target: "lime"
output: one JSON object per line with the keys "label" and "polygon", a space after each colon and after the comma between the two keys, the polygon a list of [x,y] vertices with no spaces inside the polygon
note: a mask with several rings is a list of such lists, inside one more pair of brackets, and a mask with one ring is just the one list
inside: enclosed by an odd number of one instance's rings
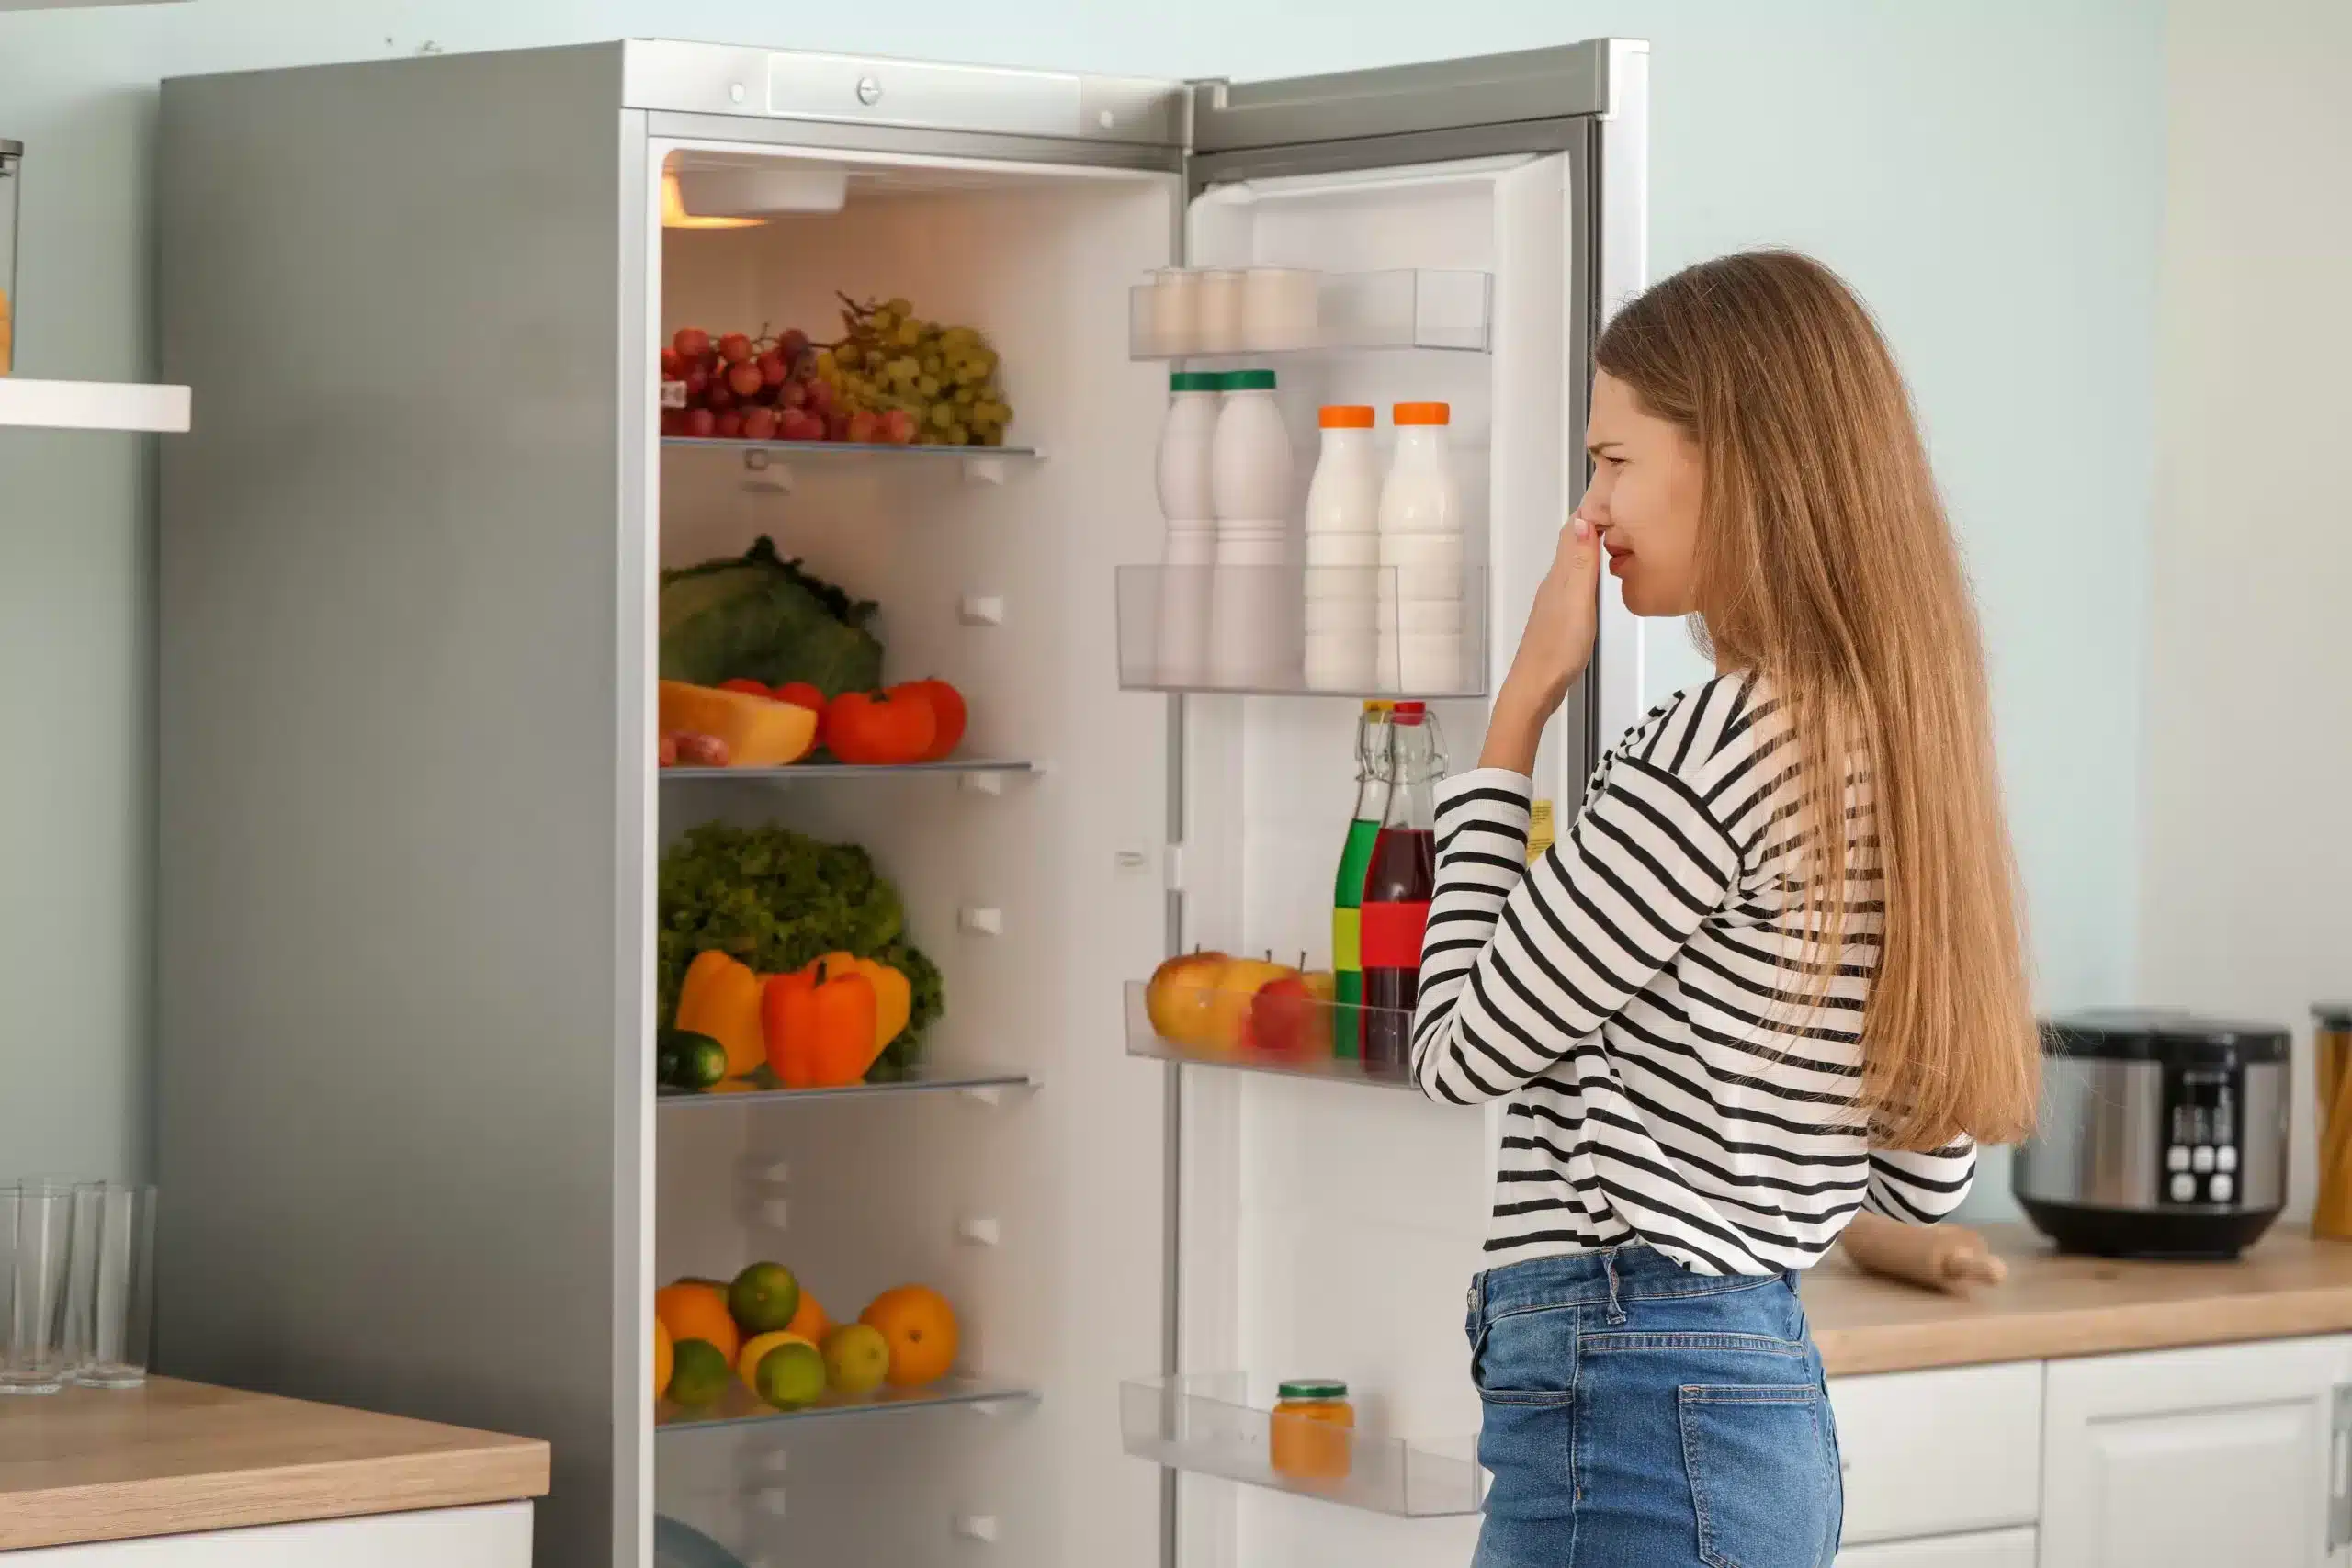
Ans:
{"label": "lime", "polygon": [[868,1394],[882,1383],[889,1368],[889,1343],[880,1331],[865,1324],[852,1324],[834,1330],[825,1340],[823,1353],[831,1387],[846,1395]]}
{"label": "lime", "polygon": [[668,1391],[669,1397],[678,1404],[695,1407],[707,1406],[716,1402],[725,1391],[731,1371],[722,1351],[707,1340],[689,1338],[678,1341],[673,1348],[673,1369]]}
{"label": "lime", "polygon": [[758,1364],[754,1381],[759,1398],[780,1411],[797,1409],[815,1403],[826,1393],[827,1380],[825,1359],[816,1348],[804,1341],[795,1340],[770,1349]]}
{"label": "lime", "polygon": [[791,1270],[775,1262],[757,1262],[747,1267],[733,1280],[728,1295],[730,1314],[747,1336],[785,1330],[790,1326],[799,1307],[800,1289]]}

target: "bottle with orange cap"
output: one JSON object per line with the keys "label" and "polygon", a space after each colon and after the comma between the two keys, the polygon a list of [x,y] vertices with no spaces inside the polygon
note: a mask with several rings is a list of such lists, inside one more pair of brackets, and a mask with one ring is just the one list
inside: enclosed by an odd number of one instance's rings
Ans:
{"label": "bottle with orange cap", "polygon": [[1379,503],[1378,660],[1381,685],[1396,690],[1442,694],[1458,689],[1464,674],[1464,518],[1449,448],[1450,406],[1440,402],[1403,402],[1392,410],[1398,434]]}
{"label": "bottle with orange cap", "polygon": [[1308,490],[1306,513],[1305,679],[1309,688],[1327,691],[1364,691],[1375,686],[1380,468],[1374,435],[1374,410],[1365,405],[1329,405],[1320,408],[1321,450]]}

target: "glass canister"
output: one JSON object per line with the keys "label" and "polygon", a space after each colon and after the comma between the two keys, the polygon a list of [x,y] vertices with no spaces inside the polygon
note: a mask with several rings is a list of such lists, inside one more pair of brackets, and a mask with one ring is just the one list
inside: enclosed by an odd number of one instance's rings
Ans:
{"label": "glass canister", "polygon": [[2311,1223],[2314,1235],[2352,1240],[2352,1002],[2314,1004],[2315,1121],[2318,1146],[2316,1193]]}
{"label": "glass canister", "polygon": [[1293,1480],[1327,1483],[1346,1480],[1351,1470],[1354,1413],[1345,1383],[1335,1380],[1288,1380],[1278,1385],[1278,1399],[1270,1422],[1270,1461],[1275,1472]]}
{"label": "glass canister", "polygon": [[0,375],[9,374],[13,367],[13,347],[17,321],[16,258],[18,220],[18,193],[23,155],[22,143],[0,138]]}

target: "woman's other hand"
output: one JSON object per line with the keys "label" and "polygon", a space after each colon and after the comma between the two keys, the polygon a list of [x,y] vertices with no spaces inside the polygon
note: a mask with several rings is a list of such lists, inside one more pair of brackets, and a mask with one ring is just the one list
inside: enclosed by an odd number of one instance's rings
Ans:
{"label": "woman's other hand", "polygon": [[1553,564],[1538,590],[1512,663],[1491,714],[1479,765],[1532,774],[1543,729],[1590,661],[1597,631],[1600,541],[1597,531],[1579,513],[1561,529]]}

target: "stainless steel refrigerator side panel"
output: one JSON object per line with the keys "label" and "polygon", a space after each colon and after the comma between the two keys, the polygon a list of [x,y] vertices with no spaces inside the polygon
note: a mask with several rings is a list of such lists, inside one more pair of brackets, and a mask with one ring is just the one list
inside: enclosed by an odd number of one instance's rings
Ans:
{"label": "stainless steel refrigerator side panel", "polygon": [[644,673],[646,518],[627,481],[644,431],[641,302],[627,257],[644,252],[641,129],[619,111],[621,51],[610,46],[271,72],[165,83],[158,148],[164,367],[204,391],[202,422],[163,457],[159,578],[158,1166],[168,1208],[160,1241],[163,1371],[538,1437],[553,1444],[553,1493],[537,1511],[537,1562],[638,1568],[644,1476],[643,1060],[651,785]]}
{"label": "stainless steel refrigerator side panel", "polygon": [[875,127],[928,129],[1099,142],[1182,146],[1185,129],[1187,88],[1175,81],[1098,76],[1012,68],[656,40],[628,41],[623,102],[631,108],[700,114],[749,115]]}
{"label": "stainless steel refrigerator side panel", "polygon": [[1610,110],[1614,39],[1596,39],[1554,48],[1265,82],[1205,81],[1193,84],[1193,149],[1204,155],[1308,142],[1382,137],[1601,114]]}
{"label": "stainless steel refrigerator side panel", "polygon": [[1176,172],[1183,165],[1181,149],[1146,144],[1091,142],[967,131],[844,125],[818,120],[766,118],[662,111],[647,113],[648,133],[654,139],[738,143],[752,146],[828,149],[907,157],[1026,163],[1156,172]]}
{"label": "stainless steel refrigerator side panel", "polygon": [[[1619,308],[1648,286],[1649,49],[1641,40],[1604,39],[1609,55],[1610,107],[1593,125],[1594,170],[1585,185],[1590,200],[1577,256],[1594,270],[1589,286],[1579,280],[1579,296],[1590,303],[1591,325],[1583,353],[1589,362],[1601,328]],[[1682,623],[1645,625],[1625,609],[1612,583],[1605,580],[1594,665],[1586,679],[1593,759],[1634,725],[1646,709],[1645,639],[1653,635],[1681,636]],[[1581,446],[1588,407],[1579,398],[1577,440]]]}

